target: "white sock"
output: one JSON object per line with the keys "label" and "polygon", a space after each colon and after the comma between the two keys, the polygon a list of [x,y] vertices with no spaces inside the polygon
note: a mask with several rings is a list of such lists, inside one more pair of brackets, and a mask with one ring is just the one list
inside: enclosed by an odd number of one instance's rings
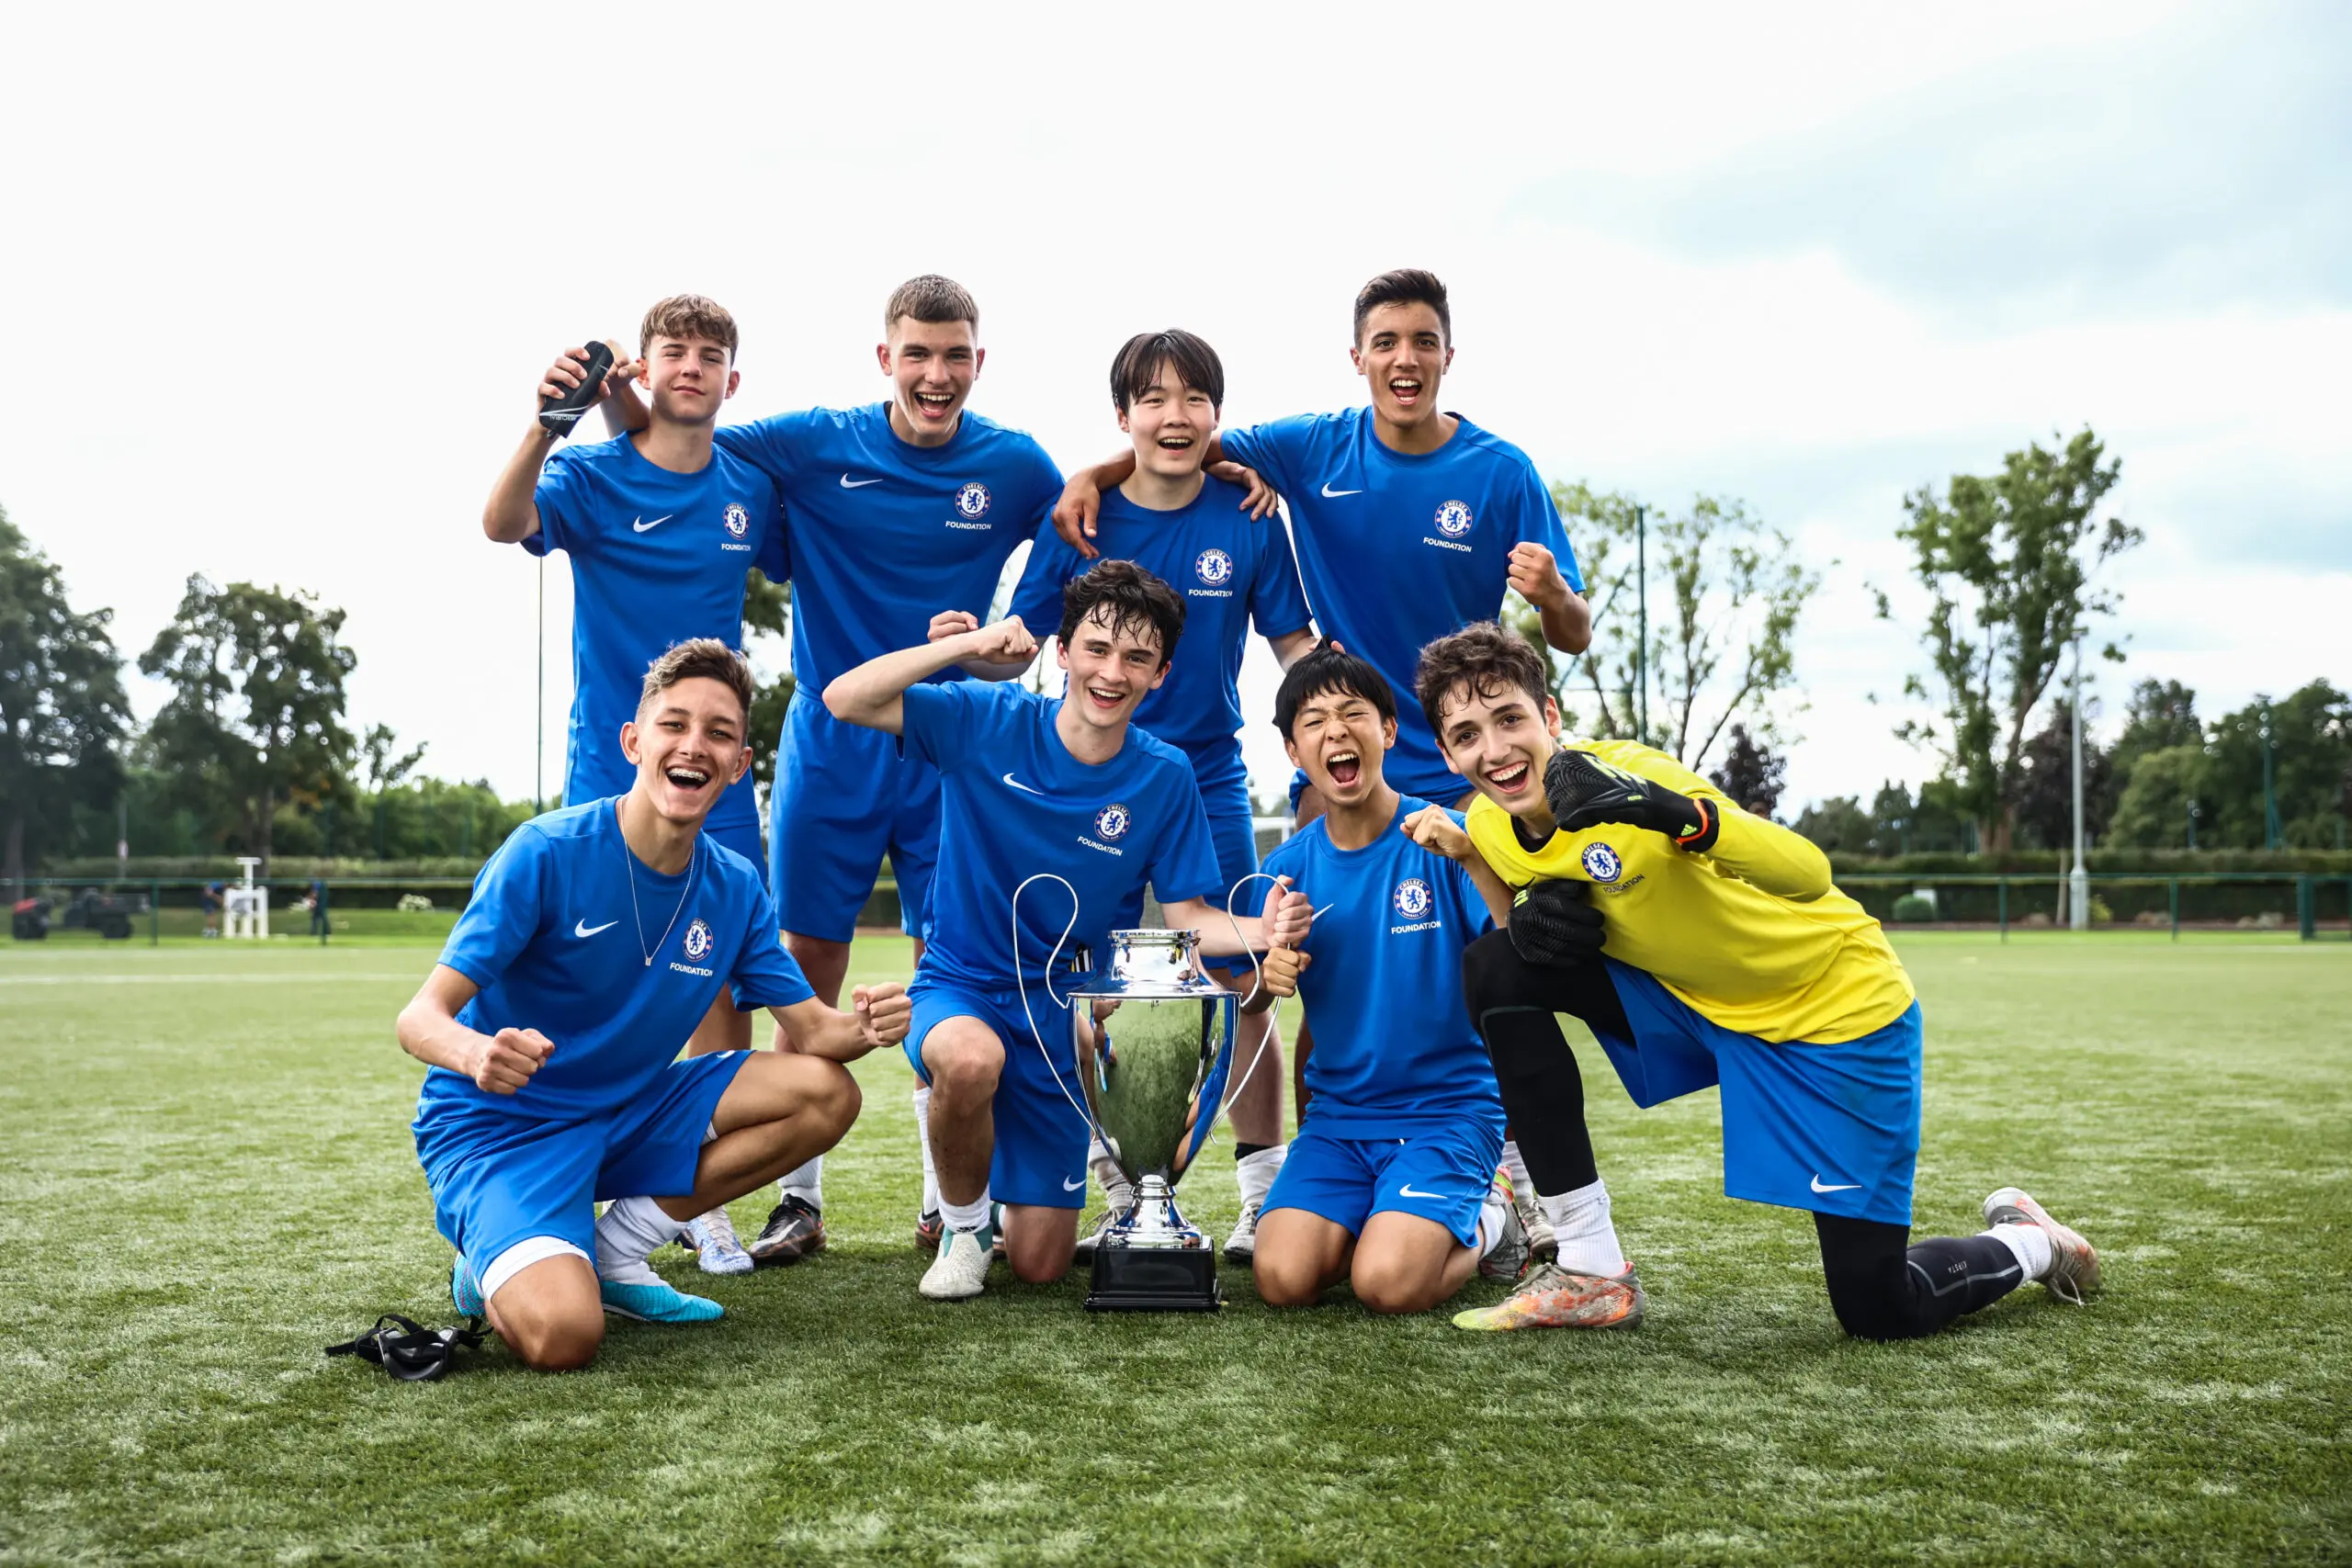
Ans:
{"label": "white sock", "polygon": [[920,1213],[927,1214],[940,1212],[940,1196],[933,1156],[928,1135],[928,1111],[932,1091],[930,1085],[918,1084],[911,1094],[922,1168],[922,1197]]}
{"label": "white sock", "polygon": [[1498,1243],[1506,1230],[1510,1209],[1498,1192],[1490,1189],[1487,1201],[1482,1207],[1473,1244],[1476,1257],[1483,1259]]}
{"label": "white sock", "polygon": [[1286,1158],[1288,1144],[1275,1144],[1237,1161],[1235,1171],[1241,1203],[1245,1208],[1253,1203],[1262,1204]]}
{"label": "white sock", "polygon": [[973,1202],[959,1204],[942,1200],[941,1210],[945,1225],[951,1230],[971,1233],[980,1232],[988,1227],[991,1200],[986,1188]]}
{"label": "white sock", "polygon": [[1557,1266],[1574,1272],[1610,1276],[1621,1275],[1627,1269],[1626,1258],[1614,1229],[1605,1181],[1596,1179],[1595,1183],[1562,1195],[1538,1195],[1538,1206],[1554,1230],[1558,1247]]}
{"label": "white sock", "polygon": [[1094,1179],[1102,1188],[1107,1202],[1115,1207],[1133,1197],[1133,1186],[1100,1138],[1090,1138],[1089,1154],[1089,1169]]}
{"label": "white sock", "polygon": [[1534,1185],[1516,1140],[1507,1139],[1502,1145],[1499,1164],[1510,1177],[1515,1192],[1531,1195],[1534,1194]]}
{"label": "white sock", "polygon": [[813,1208],[822,1209],[821,1179],[823,1156],[820,1155],[779,1179],[778,1185],[780,1195],[786,1197],[798,1196]]}
{"label": "white sock", "polygon": [[610,1204],[595,1224],[596,1271],[600,1279],[616,1283],[653,1284],[662,1282],[645,1261],[652,1250],[676,1238],[682,1224],[662,1212],[650,1195],[619,1200]]}
{"label": "white sock", "polygon": [[1982,1234],[1999,1239],[2011,1250],[2029,1280],[2040,1280],[2047,1273],[2054,1258],[2054,1247],[2049,1234],[2038,1225],[2010,1223],[1997,1225]]}

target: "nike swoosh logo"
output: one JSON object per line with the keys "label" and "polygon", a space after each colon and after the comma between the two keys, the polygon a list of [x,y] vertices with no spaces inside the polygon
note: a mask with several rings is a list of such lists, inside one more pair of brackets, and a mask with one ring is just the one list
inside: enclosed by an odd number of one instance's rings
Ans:
{"label": "nike swoosh logo", "polygon": [[1443,1194],[1417,1190],[1408,1184],[1400,1187],[1399,1195],[1403,1197],[1424,1199],[1441,1199],[1447,1196]]}
{"label": "nike swoosh logo", "polygon": [[592,928],[585,926],[584,918],[576,922],[574,933],[576,937],[585,939],[593,936],[617,924],[616,920]]}
{"label": "nike swoosh logo", "polygon": [[1327,479],[1321,490],[1321,495],[1325,498],[1338,498],[1363,493],[1361,489],[1339,491],[1333,490]]}
{"label": "nike swoosh logo", "polygon": [[1062,1182],[1062,1187],[1065,1191],[1076,1191],[1083,1190],[1086,1181],[1082,1178],[1074,1181],[1065,1178]]}
{"label": "nike swoosh logo", "polygon": [[1011,772],[1001,774],[1002,782],[1012,788],[1043,797],[1046,793],[1022,784],[1015,779]]}
{"label": "nike swoosh logo", "polygon": [[633,521],[633,532],[643,533],[669,520],[673,514],[666,514],[648,522],[641,520]]}
{"label": "nike swoosh logo", "polygon": [[1811,1189],[1814,1193],[1822,1194],[1846,1190],[1859,1190],[1860,1184],[1839,1184],[1825,1185],[1816,1173],[1811,1180]]}
{"label": "nike swoosh logo", "polygon": [[839,481],[841,488],[849,489],[862,488],[881,482],[880,478],[859,480],[854,480],[844,472]]}

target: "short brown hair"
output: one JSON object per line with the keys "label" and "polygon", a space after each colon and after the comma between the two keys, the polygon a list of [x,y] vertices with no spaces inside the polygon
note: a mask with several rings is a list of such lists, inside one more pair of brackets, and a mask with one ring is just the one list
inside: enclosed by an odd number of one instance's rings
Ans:
{"label": "short brown hair", "polygon": [[1543,657],[1524,637],[1492,621],[1481,621],[1427,644],[1419,652],[1415,691],[1431,731],[1443,740],[1439,711],[1447,697],[1464,686],[1480,697],[1493,699],[1516,687],[1531,695],[1540,711],[1550,694]]}
{"label": "short brown hair", "polygon": [[756,690],[749,665],[741,655],[716,637],[693,638],[672,646],[650,665],[643,682],[638,711],[641,715],[660,694],[684,681],[699,678],[717,681],[728,686],[737,696],[747,723]]}
{"label": "short brown hair", "polygon": [[900,318],[928,323],[968,322],[978,330],[978,315],[977,304],[970,293],[953,280],[938,275],[922,275],[901,283],[892,293],[887,304],[884,322],[887,334]]}
{"label": "short brown hair", "polygon": [[1091,618],[1102,617],[1113,635],[1150,628],[1159,636],[1161,667],[1169,665],[1187,617],[1184,601],[1161,579],[1130,560],[1106,558],[1065,586],[1063,617],[1057,635],[1066,649],[1078,628]]}
{"label": "short brown hair", "polygon": [[1429,304],[1439,319],[1442,342],[1450,347],[1452,340],[1450,310],[1446,288],[1434,274],[1424,269],[1408,268],[1385,272],[1366,282],[1355,299],[1353,316],[1354,342],[1361,346],[1365,322],[1371,311],[1384,305],[1416,303]]}
{"label": "short brown hair", "polygon": [[730,313],[712,299],[701,295],[686,294],[659,299],[646,313],[640,328],[640,357],[647,354],[656,336],[680,340],[698,337],[720,344],[727,349],[730,361],[735,357],[739,343],[738,328]]}
{"label": "short brown hair", "polygon": [[1196,334],[1178,328],[1160,332],[1141,333],[1125,342],[1114,358],[1110,374],[1114,406],[1123,413],[1151,389],[1162,367],[1172,368],[1186,386],[1208,394],[1214,407],[1221,410],[1225,390],[1222,363],[1213,347]]}

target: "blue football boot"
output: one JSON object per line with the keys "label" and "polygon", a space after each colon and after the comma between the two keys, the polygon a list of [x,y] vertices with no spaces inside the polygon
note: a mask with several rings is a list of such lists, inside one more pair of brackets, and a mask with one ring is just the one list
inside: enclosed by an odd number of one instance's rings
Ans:
{"label": "blue football boot", "polygon": [[641,1322],[672,1325],[704,1323],[722,1317],[724,1309],[717,1301],[681,1292],[659,1279],[650,1284],[632,1284],[599,1280],[603,1309],[607,1314]]}

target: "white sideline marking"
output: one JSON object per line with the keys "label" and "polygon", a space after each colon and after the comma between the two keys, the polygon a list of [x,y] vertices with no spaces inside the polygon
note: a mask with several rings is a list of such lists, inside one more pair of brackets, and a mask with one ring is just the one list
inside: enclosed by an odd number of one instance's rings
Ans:
{"label": "white sideline marking", "polygon": [[365,972],[310,975],[277,973],[255,975],[192,974],[188,975],[107,975],[0,976],[0,986],[45,986],[213,983],[243,984],[284,982],[324,984],[346,981],[413,981],[420,978],[419,972],[376,973]]}

